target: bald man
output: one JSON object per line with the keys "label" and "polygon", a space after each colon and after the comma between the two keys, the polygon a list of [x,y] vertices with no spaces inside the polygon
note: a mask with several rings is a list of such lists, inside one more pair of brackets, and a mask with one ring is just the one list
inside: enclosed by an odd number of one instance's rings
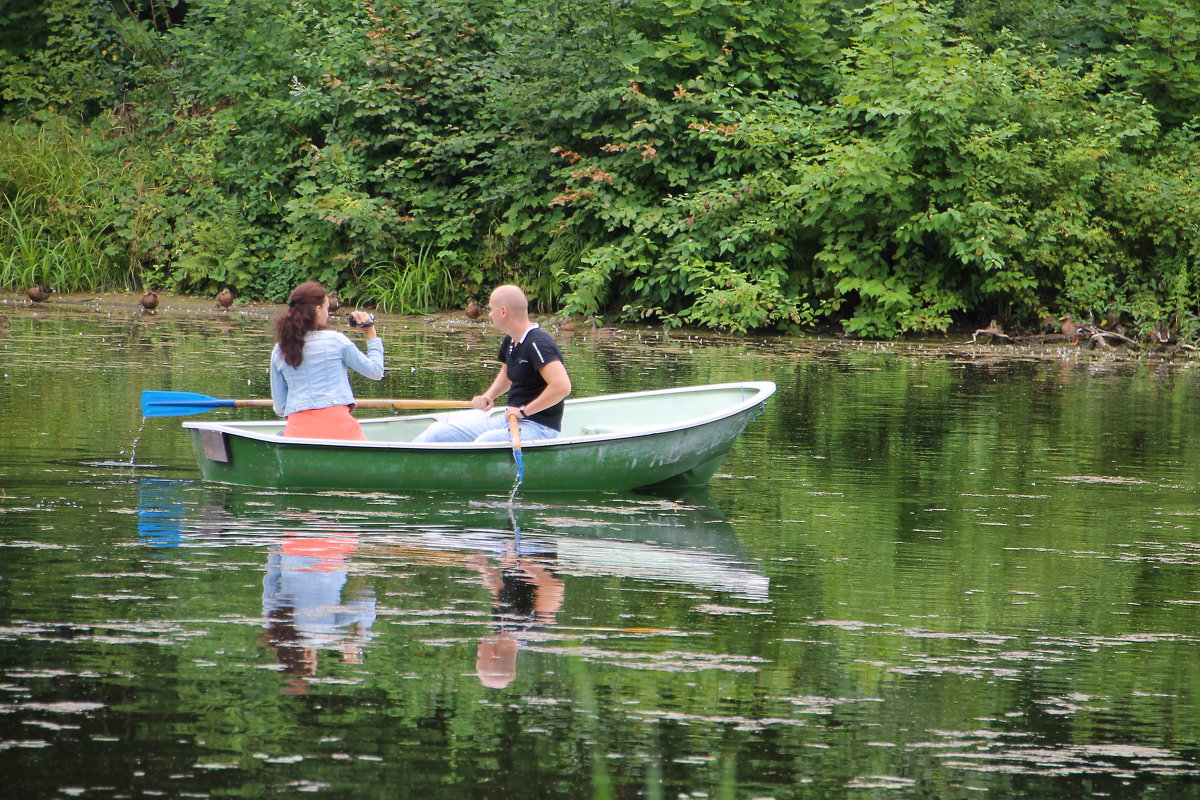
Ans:
{"label": "bald man", "polygon": [[527,297],[516,285],[502,285],[494,290],[489,299],[489,316],[494,326],[505,334],[498,353],[501,366],[493,382],[484,393],[474,397],[471,402],[472,408],[485,412],[492,410],[498,397],[507,393],[507,406],[504,414],[479,417],[466,414],[449,415],[446,420],[436,422],[413,441],[420,442],[495,442],[510,441],[507,417],[517,415],[522,442],[557,437],[561,431],[564,401],[571,391],[571,383],[563,362],[561,351],[552,337],[529,319]]}

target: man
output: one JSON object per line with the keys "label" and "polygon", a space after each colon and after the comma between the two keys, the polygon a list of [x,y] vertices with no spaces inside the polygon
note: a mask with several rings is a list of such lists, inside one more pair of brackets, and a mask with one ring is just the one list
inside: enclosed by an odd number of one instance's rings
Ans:
{"label": "man", "polygon": [[557,437],[560,432],[565,398],[571,393],[571,385],[559,348],[552,337],[529,319],[527,297],[516,285],[504,285],[495,289],[490,296],[488,314],[494,326],[506,334],[497,356],[502,365],[489,388],[482,394],[472,398],[471,407],[484,412],[492,411],[499,395],[508,393],[505,414],[481,417],[454,415],[443,421],[436,422],[413,441],[420,442],[496,442],[509,441],[508,417],[514,415],[518,418],[522,442]]}

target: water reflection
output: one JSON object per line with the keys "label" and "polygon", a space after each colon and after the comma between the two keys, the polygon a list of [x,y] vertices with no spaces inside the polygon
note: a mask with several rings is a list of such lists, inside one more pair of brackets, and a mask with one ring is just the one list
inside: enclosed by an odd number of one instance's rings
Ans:
{"label": "water reflection", "polygon": [[472,556],[469,562],[480,574],[484,587],[492,594],[494,631],[482,637],[477,647],[476,672],[482,684],[490,688],[505,688],[516,678],[517,653],[531,635],[536,635],[555,623],[557,614],[564,601],[565,583],[554,573],[554,553],[545,552],[520,554],[515,540],[514,546],[506,548],[494,567],[489,559],[481,555]]}
{"label": "water reflection", "polygon": [[[605,498],[566,498],[554,503],[513,504],[499,498],[441,496],[408,497],[357,493],[283,494],[142,476],[139,480],[138,533],[143,542],[156,548],[250,547],[267,553],[262,596],[262,639],[286,678],[285,693],[306,694],[320,673],[321,653],[334,653],[336,664],[360,664],[377,635],[392,643],[411,632],[390,625],[376,632],[378,588],[411,580],[410,570],[423,569],[424,584],[466,574],[487,593],[486,612],[470,614],[452,602],[436,610],[455,631],[484,628],[473,636],[473,674],[485,688],[504,689],[518,677],[518,654],[524,650],[561,654],[564,640],[629,638],[670,632],[660,627],[576,624],[584,617],[605,617],[593,590],[577,599],[576,617],[563,626],[557,619],[573,588],[586,580],[635,581],[655,591],[691,591],[702,609],[730,610],[710,601],[715,594],[766,603],[770,582],[741,551],[735,532],[707,491],[682,497],[612,496]],[[394,588],[387,614],[391,619],[427,616],[436,609],[396,601]],[[590,648],[587,658],[598,661],[621,660],[617,650]],[[630,663],[648,663],[654,656],[641,653]],[[423,594],[412,587],[402,595],[418,598]],[[705,658],[684,655],[693,664]]]}
{"label": "water reflection", "polygon": [[290,533],[271,548],[263,584],[264,641],[271,647],[287,678],[286,694],[307,694],[310,677],[317,675],[318,655],[323,650],[336,651],[343,663],[361,663],[363,648],[370,638],[376,616],[374,591],[362,579],[348,580],[350,556],[358,547],[358,532],[349,529],[314,536],[299,531]]}
{"label": "water reflection", "polygon": [[137,534],[145,543],[159,547],[177,547],[182,540],[181,529],[182,520],[188,515],[187,496],[184,491],[194,482],[150,477],[139,477],[138,484]]}
{"label": "water reflection", "polygon": [[[198,484],[190,445],[172,419],[146,421],[136,467],[103,461],[143,433],[135,402],[142,388],[196,389],[215,396],[261,396],[270,320],[241,320],[230,331],[203,320],[151,325],[2,308],[10,320],[0,343],[0,761],[4,797],[254,797],[315,792],[337,797],[418,796],[432,800],[536,794],[543,797],[1021,797],[1194,798],[1200,770],[1196,656],[1200,626],[1200,523],[1194,485],[1200,457],[1200,369],[1130,360],[1123,366],[1065,349],[1060,363],[1015,359],[981,347],[921,354],[912,346],[828,342],[823,349],[771,339],[647,342],[577,332],[570,356],[581,394],[769,376],[781,387],[763,419],[740,439],[707,498],[592,497],[516,504],[517,542],[505,498],[234,492]],[[478,389],[461,380],[493,353],[489,334],[474,343],[452,326],[406,330],[398,319],[382,396],[465,397]],[[533,569],[562,583],[556,611],[539,616]],[[504,603],[492,590],[508,569],[516,596]]]}

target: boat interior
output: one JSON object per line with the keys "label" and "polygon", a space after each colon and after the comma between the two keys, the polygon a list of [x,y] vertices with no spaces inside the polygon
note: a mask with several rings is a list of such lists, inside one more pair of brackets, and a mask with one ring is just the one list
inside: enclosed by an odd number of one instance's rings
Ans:
{"label": "boat interior", "polygon": [[[774,389],[773,383],[753,383],[725,384],[599,396],[567,400],[561,435],[555,441],[626,436],[692,426],[733,413],[748,404],[766,399]],[[364,410],[357,413],[368,441],[395,443],[410,442],[434,421],[484,414],[476,409],[370,418]],[[215,423],[225,430],[234,429],[257,435],[276,435],[283,430],[283,421]],[[209,427],[209,424],[185,423],[185,427]],[[486,413],[492,415],[503,414],[503,407]]]}

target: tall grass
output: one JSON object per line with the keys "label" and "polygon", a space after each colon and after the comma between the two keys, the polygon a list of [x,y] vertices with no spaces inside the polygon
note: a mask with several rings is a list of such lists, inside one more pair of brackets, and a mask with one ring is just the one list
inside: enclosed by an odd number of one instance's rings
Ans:
{"label": "tall grass", "polygon": [[18,290],[42,282],[59,291],[97,290],[128,287],[135,282],[130,266],[120,258],[126,248],[114,232],[113,220],[119,215],[114,190],[120,172],[115,161],[91,151],[90,134],[58,119],[45,123],[17,122],[0,125],[0,287]]}
{"label": "tall grass", "polygon": [[457,300],[457,289],[449,269],[432,251],[433,245],[427,244],[420,247],[415,254],[409,254],[400,262],[393,264],[381,264],[373,266],[364,282],[363,300],[375,302],[376,307],[387,313],[395,312],[407,314],[427,313],[448,307]]}

